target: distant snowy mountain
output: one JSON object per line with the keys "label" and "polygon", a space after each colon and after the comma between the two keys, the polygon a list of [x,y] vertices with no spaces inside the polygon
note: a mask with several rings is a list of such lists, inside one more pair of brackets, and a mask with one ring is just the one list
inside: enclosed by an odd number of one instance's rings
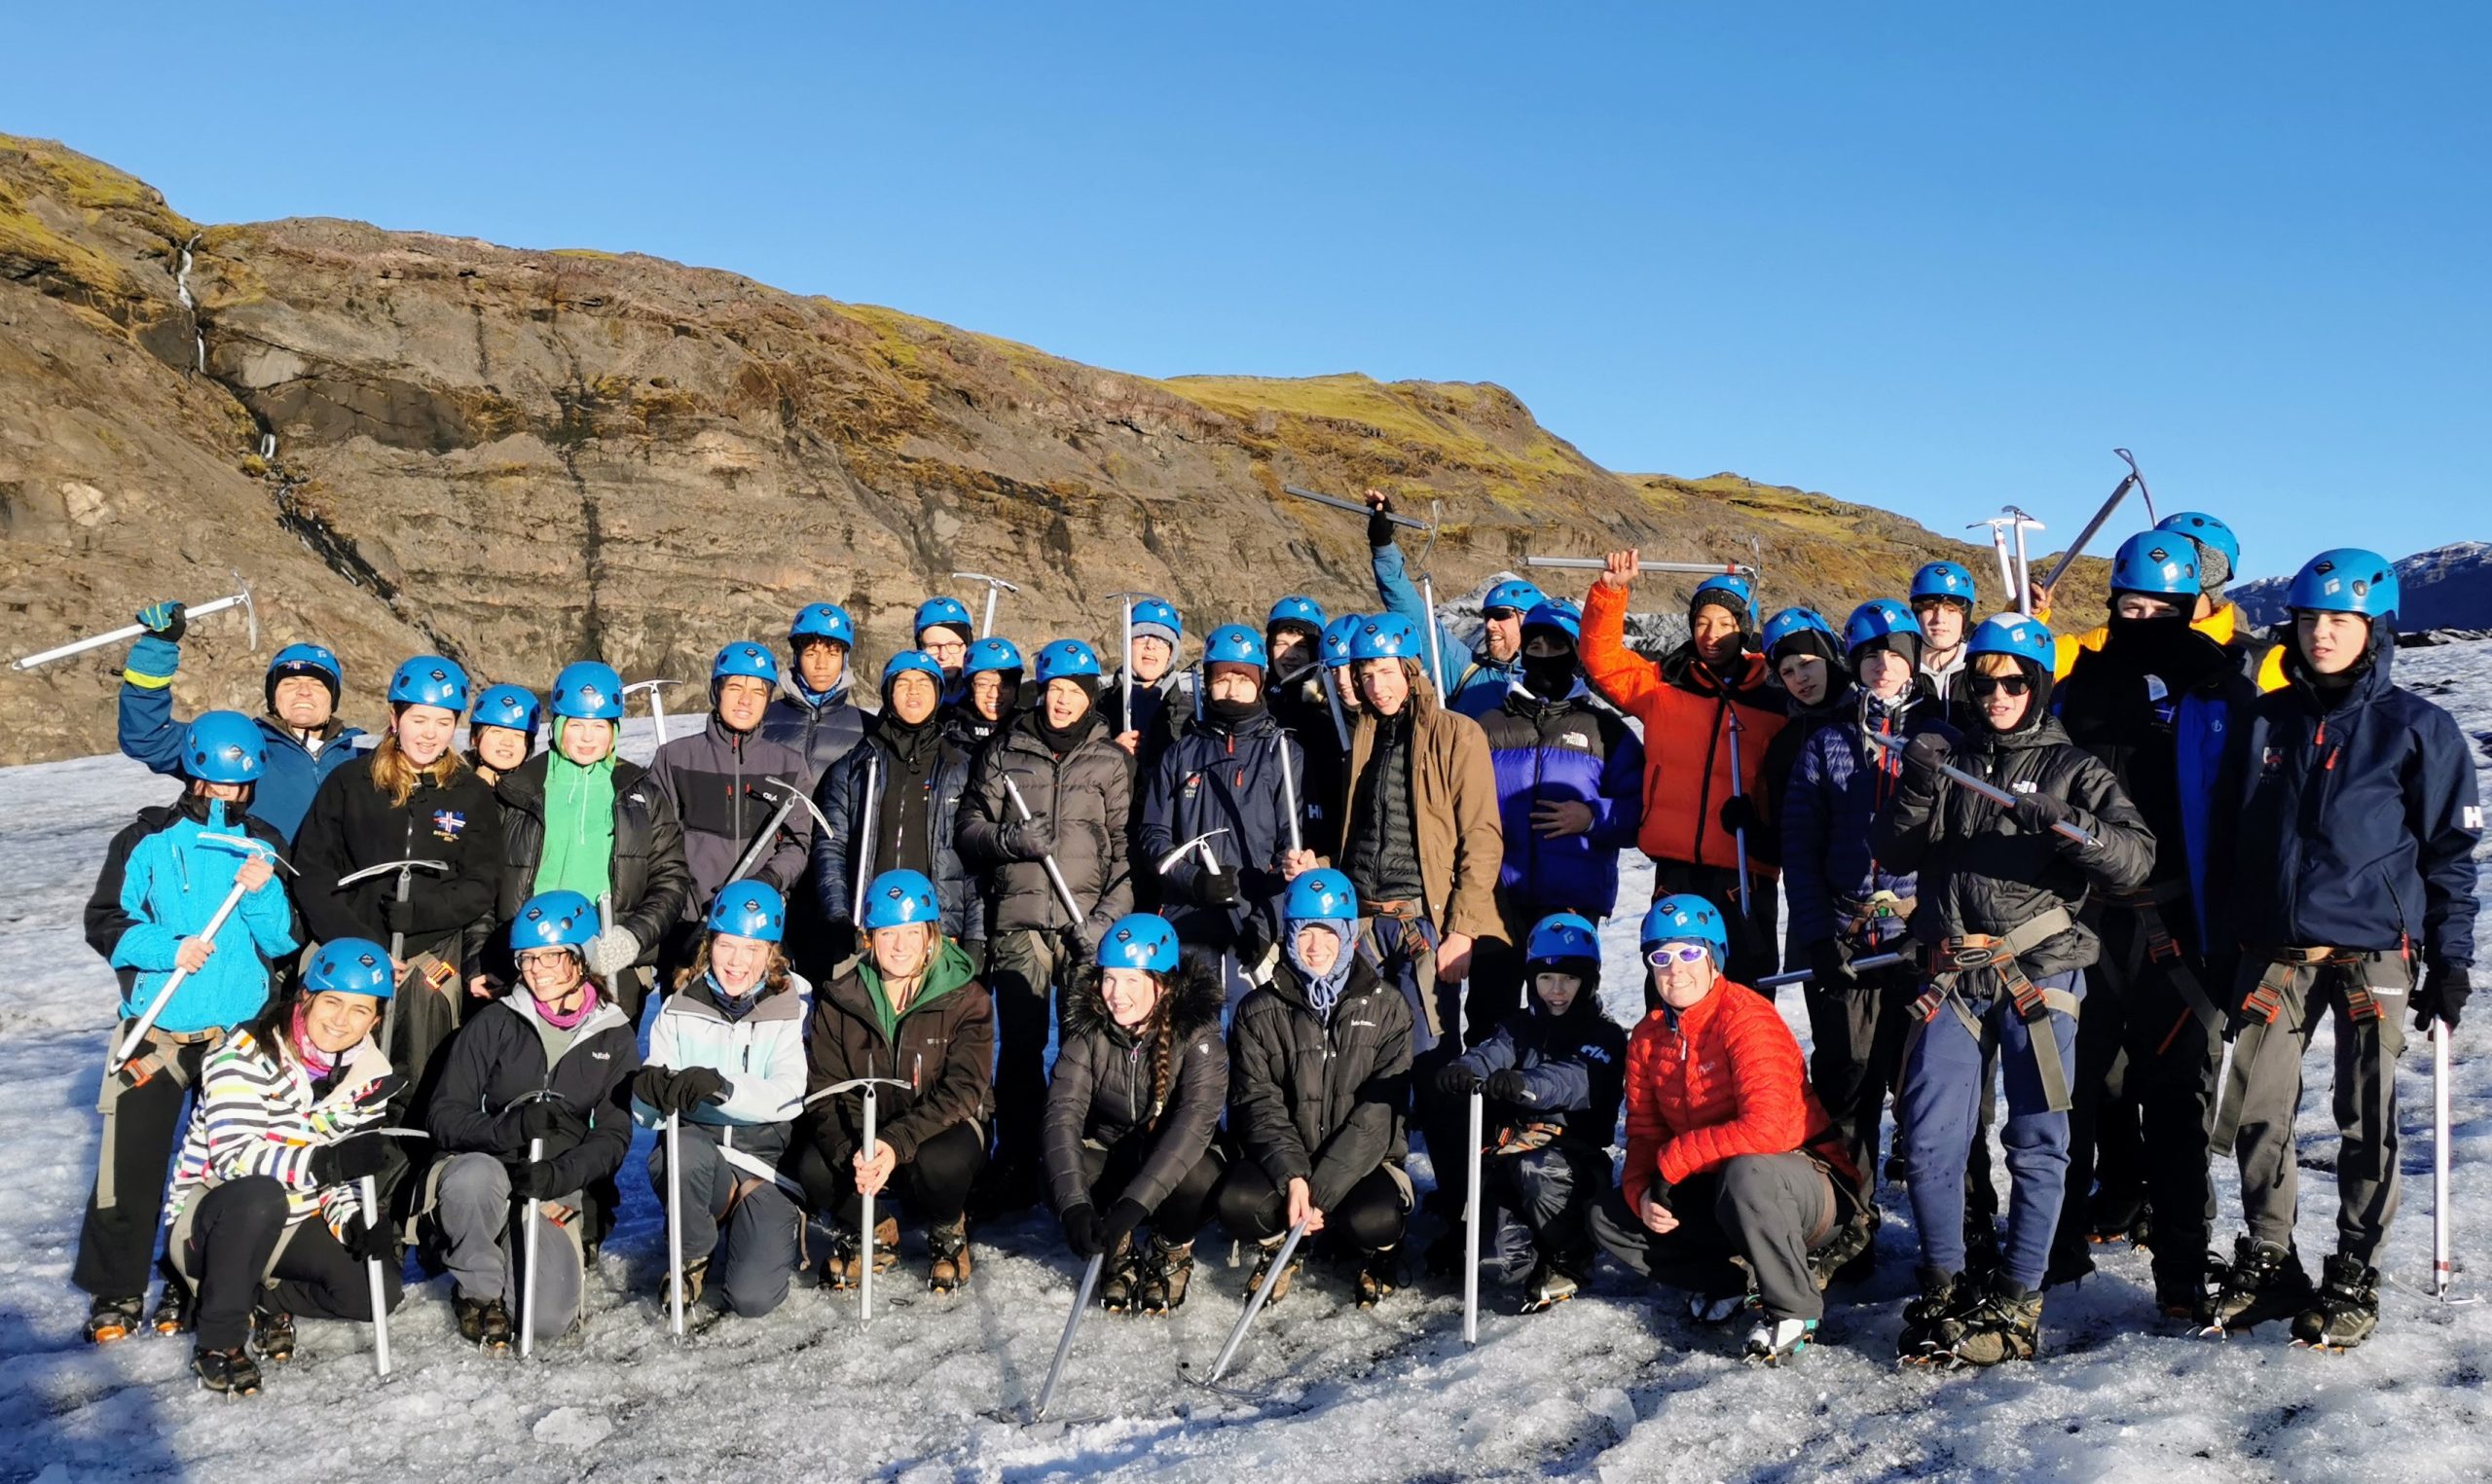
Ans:
{"label": "distant snowy mountain", "polygon": [[[2464,540],[2396,561],[2401,592],[2400,630],[2410,633],[2430,629],[2492,629],[2492,543]],[[2282,621],[2288,578],[2271,578],[2244,584],[2231,590],[2231,595],[2248,618],[2261,626]]]}

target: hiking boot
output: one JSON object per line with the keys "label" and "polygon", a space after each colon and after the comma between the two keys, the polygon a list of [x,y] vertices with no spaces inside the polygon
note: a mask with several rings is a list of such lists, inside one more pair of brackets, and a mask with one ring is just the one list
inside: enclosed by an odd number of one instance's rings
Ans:
{"label": "hiking boot", "polygon": [[1882,1220],[1876,1207],[1864,1209],[1831,1234],[1826,1241],[1809,1254],[1809,1264],[1814,1284],[1821,1292],[1834,1283],[1857,1283],[1869,1277],[1874,1267],[1874,1240]]}
{"label": "hiking boot", "polygon": [[2342,1350],[2360,1345],[2373,1334],[2378,1322],[2377,1270],[2354,1258],[2334,1253],[2324,1260],[2322,1282],[2314,1304],[2295,1317],[2291,1329],[2296,1341],[2306,1346]]}
{"label": "hiking boot", "polygon": [[291,1358],[296,1350],[296,1334],[292,1316],[264,1300],[253,1308],[250,1318],[251,1346],[261,1357],[272,1363],[281,1363]]}
{"label": "hiking boot", "polygon": [[476,1300],[453,1288],[454,1311],[458,1331],[462,1339],[489,1353],[498,1353],[509,1350],[513,1337],[512,1321],[506,1306],[501,1299]]}
{"label": "hiking boot", "polygon": [[1396,1249],[1389,1247],[1363,1254],[1357,1274],[1354,1288],[1357,1304],[1361,1309],[1372,1308],[1405,1285],[1401,1259]]}
{"label": "hiking boot", "polygon": [[2293,1318],[2312,1302],[2313,1294],[2307,1275],[2292,1252],[2281,1245],[2239,1236],[2231,1262],[2210,1257],[2209,1268],[2216,1286],[2209,1302],[2201,1308],[2199,1317],[2207,1332],[2244,1332],[2266,1321]]}
{"label": "hiking boot", "polygon": [[[682,1307],[688,1312],[698,1304],[704,1292],[709,1258],[702,1258],[687,1262],[678,1277],[683,1290]],[[661,1303],[671,1313],[675,1304],[673,1293],[678,1275],[671,1275],[662,1283]]]}
{"label": "hiking boot", "polygon": [[[831,1250],[825,1260],[824,1283],[833,1291],[847,1291],[860,1285],[862,1272],[860,1250],[854,1230],[843,1230],[834,1236]],[[896,1217],[886,1216],[877,1221],[874,1232],[874,1273],[879,1277],[896,1266],[898,1229]]]}
{"label": "hiking boot", "polygon": [[2089,1239],[2098,1246],[2126,1241],[2134,1246],[2144,1247],[2150,1227],[2151,1212],[2142,1193],[2134,1190],[2116,1192],[2106,1189],[2096,1191],[2089,1207]]}
{"label": "hiking boot", "polygon": [[1104,1264],[1099,1295],[1102,1307],[1113,1312],[1123,1312],[1133,1307],[1133,1297],[1141,1280],[1142,1255],[1129,1235],[1120,1239],[1116,1249],[1108,1254]]}
{"label": "hiking boot", "polygon": [[188,1284],[178,1279],[167,1278],[150,1321],[151,1326],[160,1334],[171,1335],[190,1331],[196,1328],[196,1296]]}
{"label": "hiking boot", "polygon": [[258,1394],[261,1389],[261,1374],[257,1365],[241,1347],[229,1350],[199,1349],[195,1353],[192,1368],[204,1390],[223,1394],[248,1396]]}
{"label": "hiking boot", "polygon": [[1520,1312],[1526,1315],[1541,1313],[1574,1297],[1581,1287],[1578,1278],[1565,1267],[1544,1257],[1538,1262],[1525,1284],[1525,1300]]}
{"label": "hiking boot", "polygon": [[1952,1342],[1945,1347],[1955,1361],[1984,1367],[2011,1360],[2032,1360],[2037,1351],[2043,1296],[2002,1278],[1961,1319],[1949,1321],[1947,1328]]}
{"label": "hiking boot", "polygon": [[1143,1267],[1133,1305],[1137,1312],[1153,1315],[1165,1315],[1183,1305],[1193,1265],[1192,1243],[1169,1246],[1154,1235],[1150,1245],[1149,1255]]}
{"label": "hiking boot", "polygon": [[972,1265],[968,1242],[966,1217],[955,1220],[949,1227],[930,1228],[928,1237],[931,1258],[929,1277],[930,1291],[946,1294],[955,1292],[964,1286],[970,1279]]}
{"label": "hiking boot", "polygon": [[[1260,1255],[1249,1284],[1249,1293],[1261,1289],[1285,1239],[1277,1236],[1259,1242]],[[1270,1290],[1264,1300],[1266,1307],[1277,1303],[1286,1296],[1303,1265],[1303,1257],[1294,1251],[1288,1264],[1272,1280]]]}
{"label": "hiking boot", "polygon": [[143,1296],[127,1298],[92,1298],[84,1335],[91,1344],[103,1345],[123,1339],[137,1327],[144,1305]]}
{"label": "hiking boot", "polygon": [[1902,1312],[1904,1323],[1898,1339],[1898,1357],[1906,1361],[1924,1362],[1932,1359],[1945,1343],[1947,1326],[1966,1305],[1970,1285],[1962,1275],[1951,1275],[1938,1268],[1924,1266],[1918,1272],[1920,1294],[1906,1303]]}
{"label": "hiking boot", "polygon": [[1817,1320],[1775,1319],[1768,1318],[1761,1320],[1747,1331],[1743,1344],[1743,1358],[1750,1363],[1771,1366],[1780,1364],[1801,1353],[1813,1338],[1818,1324]]}
{"label": "hiking boot", "polygon": [[2156,1251],[2152,1265],[2155,1301],[2160,1312],[2166,1318],[2184,1321],[2196,1321],[2199,1314],[2209,1303],[2206,1276],[2206,1258],[2201,1241],[2190,1246],[2185,1256],[2167,1257],[2166,1252]]}

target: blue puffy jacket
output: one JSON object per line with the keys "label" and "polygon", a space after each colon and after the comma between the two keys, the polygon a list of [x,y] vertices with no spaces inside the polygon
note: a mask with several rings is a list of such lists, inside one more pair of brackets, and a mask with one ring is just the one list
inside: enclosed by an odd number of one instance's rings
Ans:
{"label": "blue puffy jacket", "polygon": [[1448,709],[1477,720],[1499,707],[1510,686],[1521,679],[1521,655],[1501,663],[1490,658],[1484,648],[1474,649],[1459,642],[1451,629],[1435,618],[1417,585],[1407,576],[1404,555],[1396,544],[1372,549],[1373,574],[1385,610],[1410,620],[1414,626],[1435,625],[1443,672],[1431,670],[1423,653],[1419,660]]}
{"label": "blue puffy jacket", "polygon": [[[1643,746],[1619,715],[1598,705],[1580,680],[1567,698],[1546,703],[1520,684],[1510,686],[1497,708],[1478,718],[1490,747],[1505,846],[1499,873],[1499,890],[1518,918],[1534,921],[1552,911],[1572,910],[1599,922],[1616,907],[1619,852],[1635,842],[1642,815]],[[1532,808],[1541,802],[1578,802],[1593,809],[1593,827],[1583,835],[1545,838],[1532,828]]]}
{"label": "blue puffy jacket", "polygon": [[1228,831],[1207,842],[1226,871],[1238,875],[1239,901],[1219,910],[1193,905],[1193,893],[1203,869],[1198,852],[1190,851],[1155,877],[1165,912],[1183,942],[1220,948],[1231,946],[1251,914],[1262,913],[1266,928],[1277,924],[1276,902],[1283,888],[1282,858],[1291,843],[1281,770],[1284,751],[1299,794],[1301,841],[1312,839],[1306,822],[1305,767],[1302,751],[1266,709],[1232,725],[1211,712],[1164,751],[1143,783],[1135,877],[1153,876],[1162,858],[1179,844],[1219,828]]}
{"label": "blue puffy jacket", "polygon": [[[1944,717],[1945,708],[1917,677],[1913,692],[1899,710],[1865,706],[1857,690],[1851,692],[1844,721],[1819,727],[1805,740],[1781,801],[1779,843],[1785,895],[1789,905],[1788,943],[1795,947],[1837,937],[1860,904],[1882,890],[1909,900],[1915,893],[1915,874],[1882,867],[1870,843],[1876,818],[1896,793],[1901,765],[1900,753],[1871,759],[1867,730],[1905,741],[1932,729],[1953,734]],[[1856,948],[1904,935],[1904,918],[1873,920],[1866,934],[1850,939]]]}
{"label": "blue puffy jacket", "polygon": [[2221,861],[2230,865],[2234,931],[2250,949],[2327,946],[2371,952],[2392,951],[2410,940],[2433,965],[2473,964],[2478,878],[2472,854],[2483,829],[2477,783],[2466,738],[2445,710],[2392,683],[2393,632],[2383,621],[2375,624],[2368,669],[2344,692],[2315,690],[2296,653],[2286,658],[2287,688],[2262,695],[2235,732],[2217,821],[2231,831]]}
{"label": "blue puffy jacket", "polygon": [[1586,983],[1565,1016],[1551,1016],[1540,1003],[1507,1018],[1490,1036],[1458,1060],[1480,1077],[1510,1068],[1522,1073],[1526,1102],[1490,1104],[1486,1116],[1493,1131],[1533,1123],[1562,1127],[1561,1139],[1605,1151],[1613,1139],[1624,1093],[1628,1032],[1600,1013],[1597,980]]}
{"label": "blue puffy jacket", "polygon": [[[292,731],[269,716],[256,717],[267,746],[267,770],[255,787],[248,814],[266,822],[290,846],[322,780],[356,755],[363,731],[332,721],[316,756]],[[178,664],[179,646],[152,634],[134,641],[119,696],[118,736],[120,751],[161,775],[181,777],[180,749],[188,725],[173,718],[170,679]],[[163,677],[163,684],[146,685],[129,677],[140,674]]]}
{"label": "blue puffy jacket", "polygon": [[[84,916],[87,940],[119,972],[125,1019],[142,1013],[176,967],[175,956],[182,939],[201,934],[234,887],[247,851],[201,838],[205,834],[243,835],[276,845],[274,831],[258,820],[227,824],[221,803],[187,801],[147,809],[115,838]],[[213,939],[216,949],[199,971],[184,978],[156,1024],[167,1032],[188,1033],[236,1026],[260,1013],[273,988],[270,964],[298,946],[294,914],[279,877],[256,889],[243,894]]]}

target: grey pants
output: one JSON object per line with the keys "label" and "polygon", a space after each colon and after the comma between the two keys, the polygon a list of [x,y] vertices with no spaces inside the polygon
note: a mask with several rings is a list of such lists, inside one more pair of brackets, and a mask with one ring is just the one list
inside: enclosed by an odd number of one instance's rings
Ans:
{"label": "grey pants", "polygon": [[2394,1081],[2395,1064],[2404,1045],[2405,992],[2374,984],[2367,992],[2379,1013],[2355,1018],[2346,991],[2363,988],[2343,966],[2274,966],[2252,962],[2243,967],[2245,990],[2263,980],[2278,991],[2281,1008],[2271,1026],[2246,1028],[2235,1037],[2233,1078],[2243,1086],[2236,1144],[2246,1223],[2254,1239],[2291,1247],[2297,1211],[2298,1173],[2292,1131],[2303,1091],[2303,1057],[2321,1017],[2333,1012],[2334,1028],[2333,1115],[2341,1137],[2337,1167],[2339,1251],[2371,1265],[2398,1208],[2400,1186]]}
{"label": "grey pants", "polygon": [[[1559,1268],[1579,1277],[1589,1273],[1594,1255],[1587,1218],[1597,1193],[1609,1186],[1609,1165],[1606,1151],[1559,1141],[1524,1152],[1487,1154],[1482,1159],[1484,1216],[1492,1222],[1483,1232],[1496,1234],[1495,1253],[1502,1267],[1511,1272],[1519,1255],[1526,1269],[1532,1256],[1544,1257]],[[1508,1249],[1508,1218],[1524,1233],[1520,1251]]]}
{"label": "grey pants", "polygon": [[[710,1262],[703,1292],[718,1294],[732,1313],[747,1319],[768,1314],[785,1300],[800,1257],[798,1214],[794,1201],[770,1181],[730,1165],[721,1154],[715,1130],[687,1123],[680,1127],[683,1249],[687,1263],[707,1256]],[[666,1141],[661,1132],[649,1159],[650,1184],[664,1206],[667,1191]]]}
{"label": "grey pants", "polygon": [[[525,1203],[513,1203],[509,1174],[498,1158],[479,1151],[453,1155],[437,1170],[434,1216],[445,1242],[444,1263],[462,1296],[480,1300],[504,1299],[517,1325],[523,1312],[522,1281],[515,1274],[526,1263],[513,1261],[512,1228],[520,1226]],[[566,1333],[581,1318],[585,1262],[574,1220],[568,1224],[555,1221],[540,1209],[533,1334],[535,1343],[548,1343]],[[551,1202],[578,1211],[581,1197],[576,1193]]]}
{"label": "grey pants", "polygon": [[1745,1262],[1765,1310],[1777,1319],[1814,1320],[1823,1316],[1823,1299],[1809,1269],[1809,1252],[1834,1226],[1837,1203],[1832,1181],[1812,1158],[1797,1152],[1734,1157],[1717,1170],[1678,1184],[1668,1202],[1680,1224],[1668,1234],[1656,1234],[1627,1206],[1622,1189],[1611,1189],[1592,1213],[1592,1232],[1600,1247],[1624,1266],[1659,1284],[1712,1294],[1741,1291],[1745,1282],[1732,1258]]}
{"label": "grey pants", "polygon": [[997,934],[988,941],[985,983],[993,997],[998,1044],[994,1083],[996,1144],[994,1162],[1001,1169],[1035,1178],[1043,1164],[1040,1138],[1046,1096],[1046,1051],[1061,1009],[1054,991],[1080,973],[1081,962],[1061,929],[1015,929]]}

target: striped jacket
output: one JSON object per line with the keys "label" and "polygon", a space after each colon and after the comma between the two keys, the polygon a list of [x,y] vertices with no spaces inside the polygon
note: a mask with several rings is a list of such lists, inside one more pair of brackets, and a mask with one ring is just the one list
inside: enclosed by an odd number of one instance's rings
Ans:
{"label": "striped jacket", "polygon": [[314,1099],[312,1078],[301,1063],[261,1045],[256,1027],[236,1030],[204,1059],[195,1110],[178,1159],[165,1209],[166,1225],[173,1224],[193,1198],[225,1181],[260,1176],[275,1178],[287,1190],[289,1226],[317,1212],[337,1236],[361,1218],[354,1185],[316,1185],[310,1170],[312,1151],[381,1123],[385,1106],[356,1107],[352,1095],[390,1072],[390,1066],[369,1037],[348,1054],[347,1066],[326,1097]]}

